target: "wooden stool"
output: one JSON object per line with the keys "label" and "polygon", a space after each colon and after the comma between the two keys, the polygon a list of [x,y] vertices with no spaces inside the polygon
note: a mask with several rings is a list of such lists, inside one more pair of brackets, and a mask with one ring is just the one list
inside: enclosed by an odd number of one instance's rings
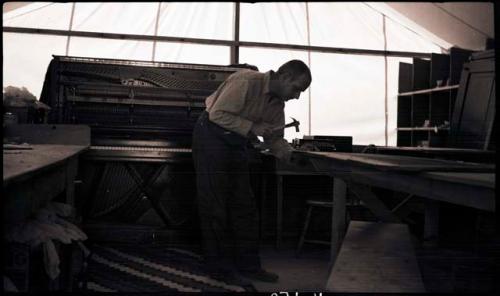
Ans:
{"label": "wooden stool", "polygon": [[332,208],[333,204],[332,202],[316,200],[307,200],[306,203],[308,206],[305,223],[302,231],[296,252],[296,256],[298,256],[304,243],[306,242],[319,244],[330,245],[331,241],[315,240],[307,240],[305,239],[310,221],[313,208],[315,207]]}

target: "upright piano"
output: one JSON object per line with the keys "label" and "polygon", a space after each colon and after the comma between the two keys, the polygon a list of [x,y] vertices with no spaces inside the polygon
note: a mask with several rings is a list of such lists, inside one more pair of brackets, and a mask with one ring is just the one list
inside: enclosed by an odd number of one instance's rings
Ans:
{"label": "upright piano", "polygon": [[[49,124],[81,124],[91,126],[91,146],[89,151],[83,155],[79,178],[82,183],[78,185],[76,205],[87,226],[94,225],[95,235],[105,239],[126,239],[131,237],[140,238],[134,230],[140,230],[147,226],[174,229],[197,226],[194,200],[196,193],[194,172],[191,157],[191,138],[195,122],[205,107],[204,101],[228,76],[246,66],[225,66],[88,58],[82,57],[54,56],[48,68],[40,100],[52,108],[48,118]],[[123,225],[115,231],[110,231],[110,226]]]}

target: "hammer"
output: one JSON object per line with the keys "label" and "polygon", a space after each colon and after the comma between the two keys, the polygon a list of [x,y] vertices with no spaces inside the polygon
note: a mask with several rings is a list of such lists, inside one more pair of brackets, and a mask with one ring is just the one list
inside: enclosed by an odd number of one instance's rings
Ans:
{"label": "hammer", "polygon": [[292,120],[294,120],[290,123],[277,127],[273,129],[273,132],[276,131],[286,128],[291,127],[295,127],[296,132],[299,132],[299,128],[300,122],[295,119],[296,118],[291,117]]}

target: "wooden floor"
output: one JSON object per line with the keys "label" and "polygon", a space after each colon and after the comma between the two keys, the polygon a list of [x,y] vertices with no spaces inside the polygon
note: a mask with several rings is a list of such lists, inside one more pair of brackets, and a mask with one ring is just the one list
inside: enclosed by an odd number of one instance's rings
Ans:
{"label": "wooden floor", "polygon": [[326,286],[327,290],[335,292],[358,293],[422,293],[426,292],[421,276],[407,224],[398,223],[389,223],[358,221],[351,221],[349,225],[333,269]]}
{"label": "wooden floor", "polygon": [[[412,242],[415,248],[415,252],[424,285],[427,293],[457,293],[462,292],[475,293],[489,293],[500,290],[498,278],[500,269],[500,243],[492,241],[474,246],[427,246],[412,236]],[[288,241],[284,241],[280,250],[276,250],[272,242],[264,243],[261,249],[262,264],[265,269],[277,273],[280,277],[279,283],[272,283],[254,282],[255,288],[260,292],[298,291],[317,292],[325,291],[329,271],[328,266],[329,251],[328,247],[320,245],[305,245],[299,257],[295,257],[296,240],[289,237]]]}
{"label": "wooden floor", "polygon": [[[461,245],[444,245],[436,246],[423,244],[415,235],[411,234],[410,239],[413,246],[424,286],[427,293],[455,293],[462,292],[477,293],[492,292],[499,288],[498,273],[500,269],[500,243],[491,239],[486,242],[469,246]],[[275,249],[275,239],[274,235],[269,236],[261,242],[261,259],[264,269],[278,274],[280,278],[277,283],[267,283],[254,281],[253,284],[258,292],[302,291],[303,292],[326,292],[326,286],[329,274],[329,259],[330,251],[328,246],[312,244],[305,244],[299,257],[294,256],[298,240],[298,236],[290,234],[285,236],[279,249]]]}
{"label": "wooden floor", "polygon": [[486,244],[480,245],[473,247],[454,246],[446,247],[429,247],[421,246],[416,248],[416,254],[422,276],[427,292],[436,293],[491,293],[494,291],[500,291],[500,284],[498,280],[500,275],[500,243],[491,242]]}
{"label": "wooden floor", "polygon": [[329,249],[324,246],[318,245],[304,246],[304,249],[300,256],[295,257],[295,245],[292,241],[282,245],[279,251],[273,245],[264,245],[261,249],[261,257],[263,268],[268,271],[278,274],[280,278],[278,283],[253,282],[255,288],[260,292],[275,292],[286,291],[291,292],[295,291],[312,292],[316,292],[325,291],[325,287],[328,276],[328,267]]}

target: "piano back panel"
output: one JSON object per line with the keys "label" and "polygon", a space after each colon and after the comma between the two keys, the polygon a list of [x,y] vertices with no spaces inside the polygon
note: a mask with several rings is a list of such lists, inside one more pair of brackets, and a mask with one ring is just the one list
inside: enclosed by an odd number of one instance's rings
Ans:
{"label": "piano back panel", "polygon": [[40,100],[52,108],[49,114],[49,123],[86,124],[92,128],[92,139],[106,137],[132,139],[150,139],[170,137],[186,137],[190,135],[198,116],[204,109],[204,100],[230,75],[239,69],[235,67],[170,63],[66,57],[55,56],[48,69]]}
{"label": "piano back panel", "polygon": [[[48,68],[40,100],[50,106],[49,123],[90,125],[91,131],[91,149],[83,156],[80,166],[80,172],[83,183],[77,191],[77,203],[85,221],[91,223],[102,221],[113,223],[164,226],[163,222],[155,212],[145,194],[127,166],[131,166],[144,182],[146,190],[157,197],[165,210],[174,222],[166,227],[178,229],[190,229],[195,225],[196,213],[193,204],[196,192],[195,177],[190,154],[192,132],[197,119],[205,107],[204,100],[230,75],[241,68],[220,66],[85,58],[54,56]],[[153,180],[155,171],[157,179]]]}
{"label": "piano back panel", "polygon": [[104,139],[119,139],[142,140],[168,140],[171,142],[175,142],[184,147],[190,147],[192,131],[196,121],[203,109],[199,108],[189,110],[185,107],[171,106],[161,106],[133,105],[115,104],[98,105],[86,102],[80,103],[71,104],[67,109],[66,121],[75,124],[82,124],[91,126],[91,136],[93,144]]}

